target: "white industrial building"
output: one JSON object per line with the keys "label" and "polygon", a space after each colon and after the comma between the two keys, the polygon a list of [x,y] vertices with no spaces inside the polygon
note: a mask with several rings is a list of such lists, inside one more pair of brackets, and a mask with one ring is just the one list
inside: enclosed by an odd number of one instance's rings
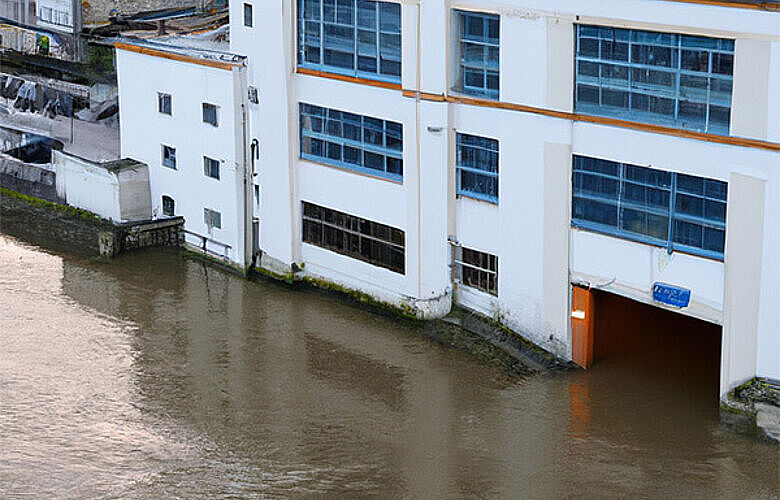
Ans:
{"label": "white industrial building", "polygon": [[[173,59],[119,45],[122,154],[149,163],[153,205],[172,195],[190,230],[204,235],[203,207],[220,207],[223,229],[210,235],[237,250],[229,258],[243,269],[255,264],[274,273],[324,280],[360,291],[426,318],[446,315],[454,303],[496,319],[558,356],[588,366],[592,360],[593,292],[614,294],[721,326],[720,394],[756,375],[780,380],[780,213],[780,10],[774,2],[681,0],[508,0],[501,2],[478,0],[305,0],[274,2],[231,2],[230,51],[236,55],[229,69],[203,65],[204,57],[194,51]],[[225,129],[213,130],[202,124],[201,103],[217,103]],[[204,174],[201,157],[220,159],[224,175],[216,185]],[[177,171],[164,166],[164,146],[176,147]],[[158,111],[158,95],[172,95],[173,116]],[[252,230],[252,205],[259,224]]]}
{"label": "white industrial building", "polygon": [[116,44],[121,117],[121,156],[145,162],[149,167],[153,217],[185,216],[186,243],[211,255],[239,265],[243,270],[245,260],[251,257],[244,234],[251,233],[252,205],[246,194],[251,193],[251,173],[247,172],[246,116],[243,110],[246,93],[246,69],[243,58],[217,50],[150,41],[130,40]]}

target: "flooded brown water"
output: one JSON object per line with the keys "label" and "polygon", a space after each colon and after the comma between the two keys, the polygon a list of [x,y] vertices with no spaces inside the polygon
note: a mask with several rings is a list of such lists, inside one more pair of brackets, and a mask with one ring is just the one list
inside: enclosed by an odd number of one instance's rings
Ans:
{"label": "flooded brown water", "polygon": [[176,251],[151,251],[126,255],[111,262],[45,251],[0,233],[0,498],[189,498],[264,497],[501,498],[614,497],[776,498],[780,489],[780,450],[719,427],[715,396],[700,384],[681,383],[674,377],[612,357],[587,372],[560,372],[522,379],[422,337],[416,329],[315,293],[292,290],[269,282],[250,282],[207,266]]}

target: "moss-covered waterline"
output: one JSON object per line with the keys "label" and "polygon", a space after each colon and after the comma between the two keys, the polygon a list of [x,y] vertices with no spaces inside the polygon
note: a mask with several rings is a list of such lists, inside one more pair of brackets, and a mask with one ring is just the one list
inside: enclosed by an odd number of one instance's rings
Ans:
{"label": "moss-covered waterline", "polygon": [[89,211],[66,205],[64,205],[20,193],[4,188],[0,187],[0,196],[9,196],[20,200],[32,206],[44,208],[60,212],[67,215],[105,224],[106,225],[113,225],[110,221],[103,219],[98,215]]}
{"label": "moss-covered waterline", "polygon": [[753,378],[728,392],[726,396],[720,400],[720,420],[727,427],[734,431],[756,437],[763,441],[780,446],[780,421],[777,417],[780,412],[780,388],[759,378]]}
{"label": "moss-covered waterline", "polygon": [[[349,305],[356,306],[373,313],[397,320],[435,342],[469,353],[490,364],[499,366],[513,373],[525,375],[537,370],[542,366],[546,368],[559,366],[553,355],[536,346],[495,319],[487,318],[455,308],[451,315],[461,317],[465,314],[470,316],[470,320],[465,322],[449,319],[425,320],[418,318],[414,306],[404,303],[395,304],[382,301],[364,292],[321,278],[303,274],[304,264],[293,266],[289,272],[279,273],[263,267],[254,267],[246,272],[242,267],[224,259],[204,253],[199,248],[186,244],[181,247],[186,256],[226,272],[251,279],[258,277],[299,289],[306,289],[327,295]],[[24,195],[1,187],[0,194],[18,199],[31,206],[53,211],[67,216],[85,220],[96,225],[115,229],[115,224],[88,211]],[[518,348],[518,343],[524,347]]]}
{"label": "moss-covered waterline", "polygon": [[473,355],[485,362],[517,375],[524,375],[552,369],[569,369],[571,364],[561,361],[552,354],[531,342],[498,321],[455,306],[447,317],[439,319],[420,319],[412,306],[405,304],[393,304],[382,301],[364,292],[321,278],[291,272],[282,274],[264,268],[254,267],[250,275],[288,286],[294,289],[314,291],[353,306],[399,321],[432,341]]}

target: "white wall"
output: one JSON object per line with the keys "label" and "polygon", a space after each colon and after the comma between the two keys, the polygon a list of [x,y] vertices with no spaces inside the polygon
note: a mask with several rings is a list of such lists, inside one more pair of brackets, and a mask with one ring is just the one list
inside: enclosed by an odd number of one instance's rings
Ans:
{"label": "white wall", "polygon": [[116,174],[119,184],[119,200],[121,216],[123,220],[146,220],[151,218],[152,213],[148,166],[146,165],[138,165],[131,168],[122,169]]}
{"label": "white wall", "polygon": [[299,237],[299,204],[296,194],[295,171],[293,164],[295,141],[297,134],[297,103],[293,81],[295,32],[292,17],[293,2],[270,2],[253,0],[254,27],[248,28],[243,25],[243,2],[230,2],[231,36],[231,51],[248,57],[247,83],[259,89],[259,104],[248,104],[250,121],[248,143],[253,137],[259,140],[260,152],[255,180],[260,190],[260,246],[263,251],[262,262],[279,274],[289,272],[292,263],[300,261],[296,241]]}
{"label": "white wall", "polygon": [[[121,155],[147,163],[149,170],[153,213],[162,216],[162,195],[175,199],[175,215],[185,216],[185,229],[231,246],[226,257],[243,267],[244,255],[242,187],[242,151],[238,150],[236,138],[243,137],[235,111],[240,104],[235,92],[235,78],[242,78],[242,74],[232,71],[117,49],[117,63],[120,101]],[[218,128],[202,121],[202,102],[218,105]],[[221,212],[221,228],[209,231],[204,220],[204,207]],[[220,180],[204,175],[203,155],[220,161]],[[162,166],[162,143],[176,148],[176,170]],[[158,113],[158,91],[172,95],[172,116]],[[210,248],[222,254],[222,245],[213,244]],[[197,243],[199,239],[188,236],[188,242]]]}
{"label": "white wall", "polygon": [[119,192],[119,180],[115,174],[90,162],[53,150],[53,160],[55,164],[57,189],[58,195],[70,205],[98,214],[103,218],[119,222],[123,220],[121,214]]}

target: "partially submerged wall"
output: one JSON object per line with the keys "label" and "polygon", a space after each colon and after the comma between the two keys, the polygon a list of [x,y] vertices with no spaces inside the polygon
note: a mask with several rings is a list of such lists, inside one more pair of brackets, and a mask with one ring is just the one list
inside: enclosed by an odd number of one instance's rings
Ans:
{"label": "partially submerged wall", "polygon": [[32,197],[3,188],[0,192],[0,230],[5,233],[44,247],[64,252],[90,256],[103,256],[112,257],[123,252],[149,247],[168,246],[180,246],[183,242],[184,235],[183,231],[184,219],[180,217],[130,223],[117,225],[90,212],[76,208]]}

